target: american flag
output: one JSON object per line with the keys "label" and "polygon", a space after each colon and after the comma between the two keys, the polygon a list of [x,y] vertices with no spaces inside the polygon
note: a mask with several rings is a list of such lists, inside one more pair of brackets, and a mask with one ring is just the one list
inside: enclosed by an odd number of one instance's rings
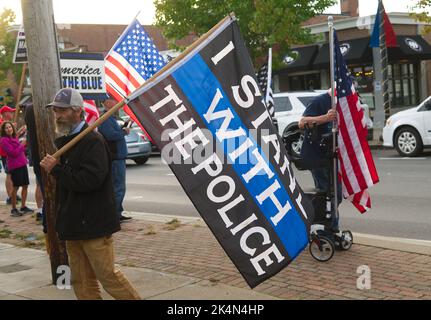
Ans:
{"label": "american flag", "polygon": [[259,70],[256,75],[259,85],[263,94],[264,103],[274,123],[276,123],[275,114],[273,95],[271,84],[271,80],[272,76],[271,72],[272,66],[272,51],[270,47],[268,56],[268,60]]}
{"label": "american flag", "polygon": [[367,131],[364,113],[359,101],[358,96],[353,85],[343,57],[341,53],[336,34],[334,30],[334,49],[336,90],[339,131],[338,137],[339,155],[339,176],[341,177],[344,197],[349,199],[358,210],[362,213],[371,208],[371,201],[367,189],[377,183],[379,179],[370,149],[367,140]]}
{"label": "american flag", "polygon": [[[118,101],[124,100],[122,99],[128,96],[166,64],[153,42],[137,19],[135,19],[126,29],[111,49],[105,59],[105,73],[106,89],[108,93]],[[125,105],[124,110],[133,120],[139,124],[135,116],[129,108]]]}
{"label": "american flag", "polygon": [[85,120],[88,124],[89,125],[93,124],[99,117],[100,115],[98,110],[96,106],[96,104],[94,100],[84,100],[83,106],[86,113],[86,118]]}

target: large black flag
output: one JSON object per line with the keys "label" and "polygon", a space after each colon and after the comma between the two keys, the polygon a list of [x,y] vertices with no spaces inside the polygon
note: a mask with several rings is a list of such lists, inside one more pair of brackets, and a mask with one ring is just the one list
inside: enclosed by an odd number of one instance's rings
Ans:
{"label": "large black flag", "polygon": [[227,17],[223,22],[183,56],[178,58],[166,69],[131,95],[127,103],[162,151],[163,156],[197,209],[225,251],[252,288],[278,272],[291,262],[307,246],[310,221],[313,214],[311,205],[296,182],[280,138],[272,126],[269,114],[264,106],[252,63],[234,17]]}

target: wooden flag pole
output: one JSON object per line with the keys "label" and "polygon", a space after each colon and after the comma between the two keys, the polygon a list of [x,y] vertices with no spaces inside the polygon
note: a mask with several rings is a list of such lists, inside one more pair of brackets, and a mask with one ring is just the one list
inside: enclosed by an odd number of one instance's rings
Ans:
{"label": "wooden flag pole", "polygon": [[22,72],[20,81],[18,93],[17,97],[17,101],[15,107],[14,119],[13,122],[16,123],[17,121],[20,109],[19,103],[21,99],[22,92],[24,84],[27,66],[27,65],[28,64],[24,63],[22,68]]}
{"label": "wooden flag pole", "polygon": [[134,98],[135,93],[141,88],[149,83],[153,82],[164,72],[180,61],[182,59],[190,52],[194,49],[212,34],[215,30],[229,19],[233,20],[235,17],[233,13],[224,18],[206,33],[203,35],[191,45],[183,52],[177,57],[161,69],[148,80],[138,88],[127,98],[118,103],[101,117],[95,121],[92,125],[87,128],[60,149],[52,155],[57,159],[67,151],[70,149],[86,135],[92,131],[101,124],[105,121],[112,115]]}

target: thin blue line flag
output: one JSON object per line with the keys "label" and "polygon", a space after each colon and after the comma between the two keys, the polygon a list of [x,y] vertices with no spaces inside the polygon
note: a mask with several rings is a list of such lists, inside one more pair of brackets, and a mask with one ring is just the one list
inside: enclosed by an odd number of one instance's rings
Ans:
{"label": "thin blue line flag", "polygon": [[308,245],[310,223],[314,214],[311,202],[296,182],[283,144],[274,127],[264,104],[251,60],[234,17],[228,16],[204,38],[199,40],[184,56],[176,59],[130,96],[129,106],[159,147],[164,158],[198,211],[218,241],[249,285],[254,287],[286,267]]}

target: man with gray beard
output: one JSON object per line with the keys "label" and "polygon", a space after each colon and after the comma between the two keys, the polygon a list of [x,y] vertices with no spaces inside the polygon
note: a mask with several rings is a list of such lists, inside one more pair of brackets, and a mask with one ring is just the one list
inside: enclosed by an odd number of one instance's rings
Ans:
{"label": "man with gray beard", "polygon": [[[46,155],[40,163],[42,168],[54,176],[57,182],[57,213],[56,230],[60,239],[66,241],[66,245],[72,277],[72,283],[77,299],[101,299],[100,291],[97,280],[101,283],[105,290],[116,299],[140,299],[139,295],[122,273],[114,265],[114,255],[112,234],[120,230],[119,218],[116,212],[111,173],[111,161],[108,148],[102,136],[94,131],[85,136],[73,147],[58,159],[50,155]],[[55,118],[56,132],[60,137],[55,140],[56,148],[61,148],[88,127],[84,120],[83,98],[78,91],[72,88],[63,88],[57,92],[53,101],[47,107],[52,108]]]}

